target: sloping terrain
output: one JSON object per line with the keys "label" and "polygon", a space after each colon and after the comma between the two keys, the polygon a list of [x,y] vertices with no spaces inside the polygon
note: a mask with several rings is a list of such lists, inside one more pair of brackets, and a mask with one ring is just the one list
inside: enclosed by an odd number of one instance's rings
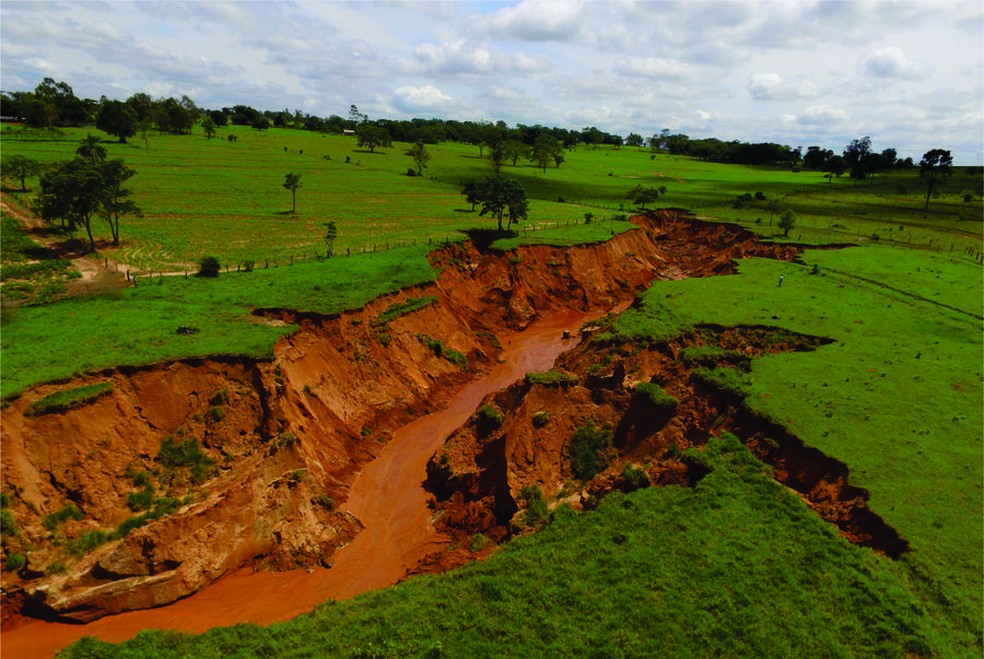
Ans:
{"label": "sloping terrain", "polygon": [[[512,252],[480,251],[472,244],[451,245],[431,255],[441,274],[436,283],[378,299],[363,309],[329,318],[282,310],[260,313],[301,324],[298,332],[278,344],[272,362],[220,357],[113,370],[29,389],[2,410],[3,487],[16,533],[4,546],[5,556],[23,551],[27,560],[14,571],[4,571],[5,614],[84,622],[115,612],[165,605],[197,591],[240,566],[279,569],[332,565],[332,555],[358,534],[362,521],[342,511],[353,479],[403,424],[444,406],[450,393],[485,373],[498,358],[502,344],[536,318],[561,309],[603,313],[624,305],[656,279],[702,276],[733,272],[733,259],[751,255],[793,259],[796,247],[764,245],[740,228],[702,223],[665,212],[635,221],[639,228],[600,244],[566,248],[523,246]],[[614,386],[572,391],[536,386],[573,420],[581,413],[568,406],[593,405],[594,390],[631,404],[624,377],[614,372],[597,376]],[[636,409],[620,437],[626,455],[642,457],[671,439],[650,437],[660,424]],[[566,465],[556,440],[547,461],[533,459],[544,475],[523,475],[508,488],[523,482],[561,482]],[[59,408],[51,395],[78,392],[91,385],[96,393]],[[501,507],[492,512],[501,526],[513,506],[496,486]],[[525,403],[514,390],[516,409],[542,402]]]}

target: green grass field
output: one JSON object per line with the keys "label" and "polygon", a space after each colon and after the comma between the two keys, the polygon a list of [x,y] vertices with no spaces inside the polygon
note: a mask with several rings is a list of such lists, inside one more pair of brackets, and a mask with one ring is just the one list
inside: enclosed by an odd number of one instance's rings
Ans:
{"label": "green grass field", "polygon": [[[77,656],[320,654],[351,656],[430,655],[510,655],[981,656],[982,638],[984,359],[980,173],[960,169],[926,212],[914,172],[899,172],[859,185],[814,173],[720,165],[640,151],[580,148],[557,170],[505,166],[532,197],[529,222],[503,249],[524,240],[564,244],[603,240],[628,225],[610,218],[630,210],[624,193],[638,183],[669,188],[656,206],[686,207],[708,218],[739,223],[769,238],[783,239],[766,203],[778,199],[799,216],[789,239],[807,244],[858,243],[860,248],[806,251],[801,264],[748,259],[734,276],[656,283],[614,326],[624,340],[668,340],[700,323],[768,325],[834,340],[815,352],[774,354],[753,361],[746,402],[851,469],[851,483],[871,491],[870,507],[909,541],[912,550],[897,562],[848,544],[790,493],[770,480],[745,450],[726,438],[705,452],[712,473],[691,489],[670,487],[611,497],[594,513],[559,512],[544,532],[509,543],[489,560],[440,577],[424,577],[266,629],[243,625],[195,637],[147,633],[120,649],[86,641]],[[473,227],[492,228],[495,221],[472,214],[459,192],[461,181],[490,173],[474,146],[437,144],[424,177],[406,177],[405,144],[373,154],[356,150],[350,138],[293,131],[225,129],[215,141],[196,136],[155,136],[108,148],[139,172],[131,182],[144,216],[124,219],[122,248],[109,256],[140,270],[182,270],[213,253],[227,266],[255,260],[257,270],[206,280],[180,277],[148,278],[119,294],[3,309],[1,376],[5,398],[33,384],[110,366],[217,353],[268,356],[275,340],[293,329],[250,322],[251,309],[274,307],[329,313],[360,306],[379,294],[434,278],[424,256],[429,247]],[[2,135],[4,155],[17,153],[46,161],[69,158],[84,130],[48,136],[6,128]],[[322,260],[321,222],[338,224],[337,258]],[[289,215],[291,193],[281,187],[286,172],[302,173],[297,216]],[[766,199],[733,207],[737,195],[762,191]],[[4,268],[13,229],[4,221]],[[194,326],[199,334],[177,335],[178,325]]]}

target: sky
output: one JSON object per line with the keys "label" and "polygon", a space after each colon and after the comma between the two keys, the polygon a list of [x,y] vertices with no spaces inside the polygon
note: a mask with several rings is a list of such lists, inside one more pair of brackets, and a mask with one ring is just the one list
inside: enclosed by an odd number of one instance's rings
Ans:
{"label": "sky", "polygon": [[979,0],[724,0],[589,0],[500,2],[396,0],[328,1],[34,1],[3,0],[0,4],[0,90],[31,91],[47,76],[70,84],[78,97],[123,99],[142,91],[155,98],[187,95],[203,108],[217,109],[243,103],[261,110],[300,110],[306,114],[347,116],[352,103],[371,118],[435,118],[580,128],[592,126],[623,137],[634,131],[646,138],[664,129],[698,138],[782,143],[791,147],[817,145],[840,153],[852,139],[870,135],[874,151],[893,148],[917,162],[930,148],[950,149],[956,164],[984,165],[984,3]]}

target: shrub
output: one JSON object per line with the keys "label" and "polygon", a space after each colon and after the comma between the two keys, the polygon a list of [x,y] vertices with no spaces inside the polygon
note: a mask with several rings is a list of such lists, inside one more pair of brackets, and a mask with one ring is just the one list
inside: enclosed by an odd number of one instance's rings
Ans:
{"label": "shrub", "polygon": [[504,416],[501,411],[489,404],[485,404],[479,409],[478,416],[480,421],[492,427],[497,428],[503,424],[504,420]]}
{"label": "shrub", "polygon": [[560,386],[572,385],[577,383],[577,377],[571,374],[560,371],[552,370],[546,372],[532,373],[527,374],[526,379],[528,383],[533,385]]}
{"label": "shrub", "polygon": [[215,462],[203,452],[199,440],[191,438],[180,442],[176,442],[169,436],[162,443],[160,452],[157,459],[167,469],[184,468],[189,468],[192,483],[200,483],[215,473]]}
{"label": "shrub", "polygon": [[82,511],[78,507],[73,504],[68,504],[55,512],[43,516],[42,521],[42,525],[50,531],[54,531],[65,521],[69,519],[80,520],[84,518]]}
{"label": "shrub", "polygon": [[329,511],[334,510],[336,504],[334,499],[330,496],[326,494],[319,494],[312,497],[311,502]]}
{"label": "shrub", "polygon": [[6,558],[6,569],[11,572],[16,572],[22,568],[26,563],[26,555],[22,554],[8,554]]}
{"label": "shrub", "polygon": [[16,537],[18,534],[18,530],[11,513],[8,509],[5,508],[0,511],[0,533],[7,535]]}
{"label": "shrub", "polygon": [[547,410],[543,410],[535,413],[532,418],[532,422],[534,427],[541,428],[547,425],[550,421],[550,412]]}
{"label": "shrub", "polygon": [[586,481],[594,477],[603,466],[598,453],[611,444],[611,433],[604,429],[597,428],[592,421],[585,425],[577,428],[569,446],[570,459],[572,472],[579,480]]}
{"label": "shrub", "polygon": [[222,421],[226,414],[223,408],[217,405],[212,405],[209,410],[209,415],[212,420],[216,422]]}
{"label": "shrub", "polygon": [[626,464],[623,470],[624,487],[625,491],[629,492],[645,488],[650,485],[650,480],[645,470],[630,464]]}
{"label": "shrub", "polygon": [[209,277],[213,278],[219,276],[221,268],[219,261],[216,256],[205,256],[199,263],[199,271],[196,276],[203,277]]}
{"label": "shrub", "polygon": [[517,524],[522,528],[527,528],[541,525],[546,522],[549,516],[549,510],[547,501],[541,489],[537,486],[528,485],[522,488],[519,499],[523,509],[517,519]]}
{"label": "shrub", "polygon": [[69,541],[67,545],[67,550],[72,556],[79,557],[105,543],[109,538],[109,534],[102,530],[97,530],[84,532],[80,538]]}
{"label": "shrub", "polygon": [[473,553],[481,551],[492,544],[492,540],[482,533],[476,533],[472,538],[469,544],[469,551],[473,552]]}
{"label": "shrub", "polygon": [[154,502],[154,489],[149,485],[138,492],[129,493],[126,498],[127,504],[131,511],[137,512],[150,509]]}

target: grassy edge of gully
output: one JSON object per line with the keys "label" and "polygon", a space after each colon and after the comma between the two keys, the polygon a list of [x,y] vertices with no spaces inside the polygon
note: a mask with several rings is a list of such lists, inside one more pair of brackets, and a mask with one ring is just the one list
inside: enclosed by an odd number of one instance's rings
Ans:
{"label": "grassy edge of gully", "polygon": [[[800,211],[801,227],[791,237],[804,242],[876,242],[883,246],[833,252],[807,251],[805,266],[746,260],[737,276],[656,284],[643,298],[641,308],[618,319],[619,332],[637,341],[671,337],[696,323],[775,325],[837,341],[813,353],[768,356],[754,362],[747,403],[851,467],[852,482],[871,491],[871,507],[908,539],[915,551],[896,563],[843,541],[787,492],[777,489],[736,445],[707,451],[713,474],[691,491],[672,488],[611,497],[597,514],[578,514],[559,508],[544,533],[512,542],[487,562],[444,577],[415,579],[394,589],[319,608],[315,614],[265,629],[241,625],[196,637],[148,632],[118,649],[87,641],[74,652],[201,654],[300,652],[313,646],[341,654],[501,654],[503,646],[535,653],[646,654],[700,648],[700,653],[793,654],[810,647],[813,654],[980,655],[981,411],[980,268],[946,240],[966,241],[966,221],[921,216],[910,207],[901,221],[876,206],[898,209],[897,190],[853,200],[866,210],[853,212],[846,196],[821,198],[826,187],[803,192],[800,204],[817,204],[817,214]],[[140,353],[141,346],[159,344],[179,356],[235,352],[263,356],[288,328],[242,323],[249,310],[262,300],[299,300],[328,312],[357,307],[384,291],[432,279],[422,236],[406,236],[419,245],[357,258],[308,263],[203,281],[175,278],[108,298],[18,309],[4,319],[4,393],[26,386],[30,379],[13,377],[25,344],[40,350],[25,363],[53,354],[99,354],[107,337],[119,338],[119,350],[108,361],[38,373],[42,379],[62,379],[73,372],[161,358]],[[705,189],[677,193],[699,210],[771,235],[765,209],[729,208],[729,194],[759,185],[751,175],[684,159],[637,157],[623,175],[609,156],[589,152],[581,165],[564,167],[602,178],[604,191],[593,191],[596,207],[617,210],[612,179],[638,177],[658,166],[673,195],[687,176],[717,176],[717,203],[701,207]],[[572,221],[589,206],[552,201],[572,189],[569,181],[539,179],[541,208]],[[123,332],[114,320],[120,299],[138,307],[146,328]],[[79,327],[57,345],[24,331],[24,326],[64,326]],[[446,192],[441,202],[453,225],[454,194]],[[202,326],[196,335],[174,336],[176,325]],[[152,239],[152,228],[133,227],[135,242]],[[790,174],[754,170],[770,182]],[[355,168],[385,170],[380,159]],[[363,266],[377,259],[384,263],[380,273]],[[263,214],[276,215],[272,193]],[[923,250],[891,249],[915,241]],[[325,274],[340,267],[339,286]],[[362,293],[352,281],[378,286]],[[785,612],[780,628],[771,607]],[[470,164],[463,151],[450,154]],[[362,295],[339,300],[340,292]]]}

